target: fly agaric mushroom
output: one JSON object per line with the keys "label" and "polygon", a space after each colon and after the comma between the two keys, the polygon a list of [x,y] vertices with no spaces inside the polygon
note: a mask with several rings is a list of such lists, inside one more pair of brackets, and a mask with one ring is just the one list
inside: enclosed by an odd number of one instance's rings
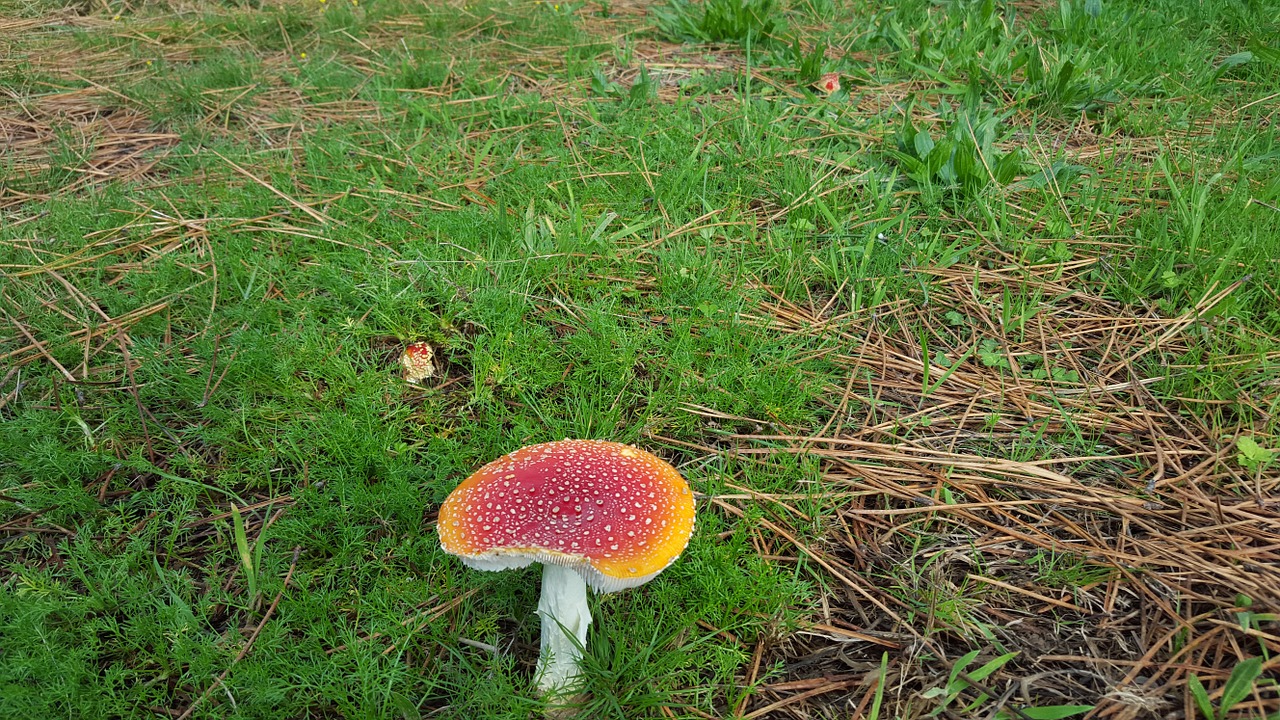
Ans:
{"label": "fly agaric mushroom", "polygon": [[401,356],[401,363],[406,381],[413,384],[421,384],[422,381],[434,376],[436,371],[433,361],[434,351],[430,344],[423,342],[416,342],[408,345]]}
{"label": "fly agaric mushroom", "polygon": [[694,525],[694,498],[687,483],[673,467],[652,454],[621,443],[589,440],[565,440],[524,447],[482,467],[458,486],[440,507],[437,526],[442,548],[474,569],[493,571],[526,567],[534,562],[543,563],[543,585],[537,613],[541,616],[541,648],[536,677],[543,692],[561,692],[574,684],[591,617],[587,602],[586,585],[603,594],[643,585],[671,564],[686,548]]}
{"label": "fly agaric mushroom", "polygon": [[839,91],[841,87],[839,79],[839,74],[833,72],[823,74],[820,79],[818,86],[824,93],[829,95]]}

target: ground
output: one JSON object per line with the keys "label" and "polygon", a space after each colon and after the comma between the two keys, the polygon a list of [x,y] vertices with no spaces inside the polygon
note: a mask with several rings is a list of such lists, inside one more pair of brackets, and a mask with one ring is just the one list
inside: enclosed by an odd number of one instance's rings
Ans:
{"label": "ground", "polygon": [[[0,717],[341,718],[533,718],[544,710],[530,678],[538,647],[536,571],[474,572],[441,551],[432,523],[443,497],[479,465],[525,444],[577,436],[633,442],[677,465],[697,494],[697,527],[684,557],[643,588],[595,598],[582,697],[587,718],[1263,718],[1280,712],[1280,178],[1280,9],[1273,0],[774,1],[252,0],[196,4],[180,0],[0,0]],[[432,346],[437,371],[418,385],[401,378],[400,352],[419,340]]]}

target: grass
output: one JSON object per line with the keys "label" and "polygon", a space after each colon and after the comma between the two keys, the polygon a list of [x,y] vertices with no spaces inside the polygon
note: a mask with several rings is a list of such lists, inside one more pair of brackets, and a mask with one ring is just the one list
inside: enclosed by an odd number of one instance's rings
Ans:
{"label": "grass", "polygon": [[[739,3],[353,2],[87,4],[0,0],[0,318],[0,714],[16,717],[532,717],[543,706],[530,687],[538,640],[536,572],[471,572],[440,551],[432,525],[439,502],[474,468],[524,444],[580,435],[636,443],[676,463],[700,495],[697,532],[680,562],[642,589],[595,598],[585,685],[588,717],[1061,717],[1076,705],[1105,718],[1275,714],[1280,558],[1275,552],[1280,339],[1280,150],[1275,13],[1264,2],[836,3],[821,0]],[[398,378],[399,351],[419,339],[435,346],[442,375],[420,388]],[[824,72],[839,73],[843,90],[822,97],[808,84]]]}

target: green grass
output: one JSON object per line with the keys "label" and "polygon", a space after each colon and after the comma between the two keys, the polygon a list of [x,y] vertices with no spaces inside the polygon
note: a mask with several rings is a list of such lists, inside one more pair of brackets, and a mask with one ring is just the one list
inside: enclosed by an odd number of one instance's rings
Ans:
{"label": "green grass", "polygon": [[[1280,288],[1280,141],[1273,121],[1280,68],[1267,53],[1221,68],[1223,58],[1277,37],[1269,3],[1105,0],[1095,18],[1080,1],[1030,14],[993,3],[758,3],[775,21],[750,40],[684,18],[702,35],[601,4],[329,2],[220,4],[180,12],[161,3],[88,9],[98,21],[73,30],[51,25],[0,41],[0,78],[22,96],[0,100],[0,122],[24,103],[63,138],[45,169],[27,173],[0,156],[0,357],[0,646],[0,716],[147,717],[199,703],[192,717],[527,717],[541,706],[529,683],[538,637],[536,572],[471,572],[441,552],[429,521],[446,494],[478,465],[525,444],[581,435],[637,443],[677,463],[698,492],[808,493],[804,539],[817,541],[833,527],[815,459],[771,457],[764,463],[692,449],[731,431],[803,434],[823,428],[847,376],[835,357],[858,352],[848,337],[787,332],[751,321],[772,298],[864,316],[893,302],[926,303],[942,281],[921,269],[990,263],[1049,264],[1098,255],[1089,292],[1171,318],[1247,276],[1195,331],[1201,341],[1184,357],[1146,356],[1142,372],[1184,367],[1148,388],[1159,397],[1200,400],[1198,419],[1226,439],[1243,427],[1274,448]],[[813,619],[830,581],[815,564],[760,558],[752,523],[704,504],[686,556],[644,589],[597,599],[586,674],[591,718],[730,716],[755,647]],[[102,138],[85,138],[42,102],[93,83],[98,106],[136,110],[181,138],[148,173],[64,194]],[[975,611],[992,587],[942,582],[923,556],[882,581],[930,631],[982,639]],[[607,31],[646,44],[672,35],[743,44],[680,50],[715,67],[696,77],[654,73],[655,92],[593,93],[595,72],[626,90],[634,80]],[[1079,431],[973,447],[1026,460],[1105,451]],[[420,338],[436,346],[446,374],[439,387],[412,388],[397,377],[398,350]],[[1101,581],[1107,574],[1064,554],[1026,560],[1038,587],[1069,588]],[[795,37],[832,48],[803,73],[840,72],[845,89],[826,100],[794,81],[805,54],[789,50]],[[1011,338],[1046,299],[1028,290],[992,298]],[[997,331],[960,315],[922,332],[933,350]],[[243,563],[230,507],[271,502],[242,512],[247,547],[262,542],[260,562]],[[0,2],[0,18],[38,17],[61,6]],[[54,50],[95,60],[68,74],[40,61]],[[718,68],[721,58],[757,65],[772,84]],[[280,602],[243,659],[232,662],[277,595]],[[792,679],[777,659],[756,680]],[[689,405],[751,420],[707,420]]]}

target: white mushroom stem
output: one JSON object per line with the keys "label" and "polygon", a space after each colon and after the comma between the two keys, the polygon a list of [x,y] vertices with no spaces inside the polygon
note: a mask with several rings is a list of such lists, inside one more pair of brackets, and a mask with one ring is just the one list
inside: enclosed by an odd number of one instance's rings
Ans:
{"label": "white mushroom stem", "polygon": [[544,563],[541,598],[538,605],[538,613],[541,617],[541,649],[537,669],[538,686],[545,693],[557,693],[569,688],[579,675],[579,663],[587,638],[587,630],[591,622],[585,581],[577,571],[554,563]]}

